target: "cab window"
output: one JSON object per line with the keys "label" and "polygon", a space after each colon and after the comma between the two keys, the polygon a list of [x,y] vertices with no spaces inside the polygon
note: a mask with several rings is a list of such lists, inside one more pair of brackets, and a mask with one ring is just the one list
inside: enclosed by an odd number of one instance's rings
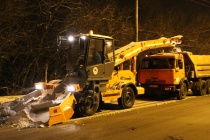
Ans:
{"label": "cab window", "polygon": [[88,65],[94,65],[102,63],[103,49],[103,40],[101,39],[96,39],[92,38],[91,40],[90,38],[90,43],[88,55]]}

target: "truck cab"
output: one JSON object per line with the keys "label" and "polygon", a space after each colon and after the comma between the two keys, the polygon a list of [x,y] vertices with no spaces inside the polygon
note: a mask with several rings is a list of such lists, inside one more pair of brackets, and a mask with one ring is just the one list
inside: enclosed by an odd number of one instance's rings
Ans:
{"label": "truck cab", "polygon": [[[138,79],[141,84],[145,89],[145,94],[149,94],[149,95],[153,94],[162,95],[168,94],[172,94],[176,93],[179,88],[181,83],[185,81],[186,78],[185,75],[184,59],[182,54],[180,53],[157,53],[159,54],[149,55],[144,57],[142,63],[141,68],[139,71]],[[184,96],[179,98],[184,98],[185,94]]]}
{"label": "truck cab", "polygon": [[107,69],[114,66],[114,60],[112,59],[114,54],[113,39],[112,37],[106,36],[91,33],[89,34],[82,34],[71,36],[58,36],[58,42],[59,48],[64,49],[65,49],[68,54],[67,55],[67,70],[70,74],[71,73],[78,71],[83,71],[84,77],[85,75],[88,80],[88,81],[100,79],[102,78],[106,80],[110,79],[111,74],[112,70]]}

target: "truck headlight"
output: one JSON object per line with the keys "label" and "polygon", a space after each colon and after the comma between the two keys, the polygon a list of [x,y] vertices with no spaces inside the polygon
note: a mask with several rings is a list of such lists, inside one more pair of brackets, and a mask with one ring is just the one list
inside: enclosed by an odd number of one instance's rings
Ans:
{"label": "truck headlight", "polygon": [[75,87],[73,86],[67,86],[67,91],[72,92],[76,91],[75,90]]}
{"label": "truck headlight", "polygon": [[73,36],[69,36],[68,39],[69,42],[73,42],[74,41],[74,37]]}
{"label": "truck headlight", "polygon": [[35,85],[35,89],[43,89],[43,86],[41,85]]}
{"label": "truck headlight", "polygon": [[84,36],[79,37],[84,40],[87,38]]}
{"label": "truck headlight", "polygon": [[35,89],[36,89],[40,90],[45,89],[46,85],[44,82],[38,82],[40,83],[35,83]]}
{"label": "truck headlight", "polygon": [[69,84],[71,85],[67,85],[66,90],[66,91],[71,92],[78,92],[82,90],[79,85],[80,84]]}

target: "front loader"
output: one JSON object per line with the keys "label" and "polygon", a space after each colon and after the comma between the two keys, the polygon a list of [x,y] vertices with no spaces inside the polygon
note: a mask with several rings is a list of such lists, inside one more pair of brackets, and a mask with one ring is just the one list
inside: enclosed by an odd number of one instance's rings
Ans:
{"label": "front loader", "polygon": [[[19,104],[19,110],[27,107],[29,116],[35,121],[39,121],[46,123],[50,126],[68,120],[74,114],[81,116],[90,116],[97,112],[100,103],[113,101],[117,101],[120,108],[126,109],[127,108],[131,108],[134,104],[136,95],[144,94],[144,89],[136,81],[136,59],[138,54],[146,50],[170,47],[172,48],[177,44],[179,44],[182,37],[181,35],[168,38],[162,38],[153,40],[137,42],[133,42],[114,51],[114,43],[112,37],[95,34],[92,31],[87,34],[80,34],[72,36],[59,36],[57,38],[59,49],[64,49],[67,54],[67,74],[65,78],[60,80],[53,80],[48,83],[41,82],[39,83],[35,83],[36,90],[22,98],[18,99],[18,101],[14,101],[9,103],[12,109],[16,109],[15,105]],[[123,64],[126,61],[130,61],[129,69],[124,69]]]}

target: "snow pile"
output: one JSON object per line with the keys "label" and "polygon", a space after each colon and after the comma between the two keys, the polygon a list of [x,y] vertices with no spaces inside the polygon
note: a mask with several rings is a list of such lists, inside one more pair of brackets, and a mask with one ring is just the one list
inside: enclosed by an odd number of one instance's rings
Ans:
{"label": "snow pile", "polygon": [[17,129],[30,128],[35,127],[39,127],[40,124],[41,126],[41,121],[40,123],[36,122],[33,122],[30,118],[25,109],[20,111],[14,115],[10,116],[8,120],[4,123],[7,125],[10,125],[17,128]]}

